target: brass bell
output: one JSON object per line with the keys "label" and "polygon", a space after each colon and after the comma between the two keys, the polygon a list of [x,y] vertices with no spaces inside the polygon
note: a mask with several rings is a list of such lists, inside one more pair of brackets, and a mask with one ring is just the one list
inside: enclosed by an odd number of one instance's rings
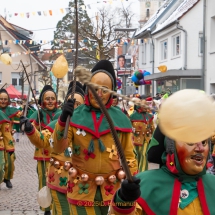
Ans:
{"label": "brass bell", "polygon": [[75,168],[71,167],[69,170],[69,176],[73,178],[75,178],[77,175],[77,170]]}
{"label": "brass bell", "polygon": [[58,169],[60,168],[60,162],[59,161],[55,161],[54,163],[54,167]]}
{"label": "brass bell", "polygon": [[96,185],[100,186],[101,185],[104,183],[104,177],[100,176],[97,176],[95,179]]}
{"label": "brass bell", "polygon": [[71,166],[71,163],[68,161],[67,160],[64,164],[64,168],[67,172],[70,168]]}
{"label": "brass bell", "polygon": [[116,181],[116,176],[115,175],[111,175],[110,177],[109,175],[108,181],[112,183]]}
{"label": "brass bell", "polygon": [[54,163],[54,159],[52,158],[50,158],[50,164],[53,165]]}
{"label": "brass bell", "polygon": [[3,140],[3,137],[0,137],[0,140]]}
{"label": "brass bell", "polygon": [[81,181],[85,182],[88,181],[89,177],[87,174],[82,174],[81,177]]}
{"label": "brass bell", "polygon": [[117,173],[117,178],[120,180],[125,178],[125,172],[123,170],[119,170]]}

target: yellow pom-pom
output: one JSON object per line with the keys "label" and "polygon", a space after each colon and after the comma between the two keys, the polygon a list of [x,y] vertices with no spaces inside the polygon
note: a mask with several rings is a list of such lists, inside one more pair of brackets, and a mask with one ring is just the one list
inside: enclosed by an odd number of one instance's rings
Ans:
{"label": "yellow pom-pom", "polygon": [[166,72],[167,70],[167,66],[163,65],[159,66],[158,69],[162,72]]}
{"label": "yellow pom-pom", "polygon": [[5,53],[0,56],[0,60],[6,65],[11,65],[12,61],[11,56],[10,58],[9,54]]}
{"label": "yellow pom-pom", "polygon": [[58,57],[54,64],[52,68],[53,75],[57,78],[63,78],[67,73],[69,68],[68,67],[68,63],[66,59],[62,54],[60,57]]}

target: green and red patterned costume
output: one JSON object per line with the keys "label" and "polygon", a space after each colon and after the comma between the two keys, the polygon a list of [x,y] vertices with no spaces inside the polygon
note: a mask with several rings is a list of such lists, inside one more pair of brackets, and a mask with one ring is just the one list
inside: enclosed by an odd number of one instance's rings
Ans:
{"label": "green and red patterned costume", "polygon": [[133,137],[132,135],[133,143],[134,145],[137,153],[138,167],[139,173],[148,169],[148,164],[147,160],[146,153],[150,139],[154,130],[153,119],[153,115],[150,114],[146,112],[140,111],[140,109],[137,109],[130,117],[133,129]]}
{"label": "green and red patterned costume", "polygon": [[[215,214],[214,199],[215,188],[214,185],[215,176],[210,174],[206,174],[206,168],[200,173],[196,175],[191,176],[184,173],[181,168],[176,151],[176,149],[172,154],[170,153],[164,152],[162,158],[164,164],[160,169],[147,171],[138,174],[136,177],[141,179],[140,185],[141,191],[141,195],[139,199],[135,203],[131,203],[133,206],[127,209],[120,208],[115,205],[111,207],[110,214],[120,215],[124,214],[137,215],[159,215],[163,214],[176,215],[211,215]],[[120,199],[117,192],[114,202],[117,203],[117,202],[126,203]],[[160,145],[154,138],[154,142],[151,146],[155,146]],[[188,192],[188,197],[184,198],[183,199],[182,194],[185,190],[186,195]]]}

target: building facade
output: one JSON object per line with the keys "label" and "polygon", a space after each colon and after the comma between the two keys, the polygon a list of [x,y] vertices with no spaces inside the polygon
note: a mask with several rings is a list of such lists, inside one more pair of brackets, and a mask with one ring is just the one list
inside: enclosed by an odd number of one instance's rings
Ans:
{"label": "building facade", "polygon": [[28,90],[29,86],[28,82],[23,80],[23,69],[20,61],[22,61],[26,68],[28,74],[34,73],[33,74],[32,88],[39,90],[38,87],[39,83],[38,82],[38,77],[39,71],[46,70],[46,66],[42,63],[36,55],[32,53],[31,55],[25,53],[30,49],[32,51],[38,50],[40,47],[36,49],[32,45],[28,44],[32,47],[27,47],[27,42],[30,38],[33,32],[10,23],[2,17],[0,15],[0,36],[1,34],[0,42],[1,40],[0,51],[2,53],[9,53],[12,57],[12,64],[8,66],[4,64],[0,61],[0,89],[4,84],[8,85],[12,84],[20,93],[24,89],[24,94],[28,94]]}
{"label": "building facade", "polygon": [[[184,0],[180,1],[174,0],[166,1],[165,5],[158,10],[136,35],[136,38],[139,39],[139,67],[150,72],[151,76],[146,76],[144,80],[151,80],[153,84],[140,87],[140,94],[154,94],[164,91],[168,89],[175,92],[181,89],[187,89],[192,88],[201,89],[202,60],[203,48],[203,1],[197,0]],[[160,65],[164,65],[167,67],[167,71],[163,73],[158,70]]]}

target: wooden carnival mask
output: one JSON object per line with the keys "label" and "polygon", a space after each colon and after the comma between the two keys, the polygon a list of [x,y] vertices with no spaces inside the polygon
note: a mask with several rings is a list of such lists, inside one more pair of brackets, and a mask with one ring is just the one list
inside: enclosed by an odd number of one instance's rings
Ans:
{"label": "wooden carnival mask", "polygon": [[209,147],[207,139],[206,141],[204,141],[196,143],[188,143],[176,141],[176,148],[177,154],[179,161],[181,167],[184,172],[189,175],[194,175],[198,174],[203,171],[204,168],[206,164],[209,151]]}
{"label": "wooden carnival mask", "polygon": [[[84,100],[82,96],[80,94],[76,94],[75,92],[74,96],[74,99],[76,99],[75,103],[74,108],[75,109],[82,104],[84,104]],[[71,98],[71,95],[70,95],[67,100]]]}
{"label": "wooden carnival mask", "polygon": [[51,91],[48,91],[44,93],[43,98],[43,107],[44,107],[49,110],[53,110],[56,106],[57,105],[57,101],[55,93]]}
{"label": "wooden carnival mask", "polygon": [[1,93],[0,96],[0,107],[2,108],[6,108],[9,104],[9,98],[7,94],[8,93]]}
{"label": "wooden carnival mask", "polygon": [[[92,77],[91,82],[95,84],[99,85],[105,88],[112,90],[112,81],[110,77],[106,74],[102,72],[99,72]],[[95,89],[103,104],[105,105],[107,104],[109,100],[111,95],[112,94],[107,91],[102,89],[96,89],[95,87]],[[91,105],[95,108],[99,108],[99,106],[91,91],[89,89],[89,100]]]}

